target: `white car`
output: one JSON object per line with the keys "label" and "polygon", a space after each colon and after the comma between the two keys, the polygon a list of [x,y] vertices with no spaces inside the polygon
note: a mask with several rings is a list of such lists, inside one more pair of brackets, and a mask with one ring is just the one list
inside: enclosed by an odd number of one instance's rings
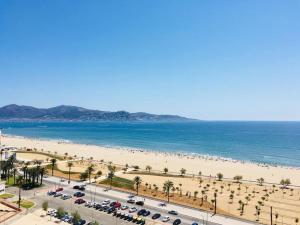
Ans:
{"label": "white car", "polygon": [[110,204],[111,201],[108,199],[107,199],[103,201],[103,204]]}
{"label": "white car", "polygon": [[133,213],[137,211],[137,208],[133,207],[129,209],[129,213]]}
{"label": "white car", "polygon": [[165,216],[162,218],[162,222],[167,222],[171,219],[170,218],[169,216]]}

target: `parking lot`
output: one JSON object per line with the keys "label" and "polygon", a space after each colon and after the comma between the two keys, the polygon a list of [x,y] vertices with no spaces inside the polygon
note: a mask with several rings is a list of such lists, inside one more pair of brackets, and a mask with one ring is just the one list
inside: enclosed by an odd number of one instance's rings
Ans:
{"label": "parking lot", "polygon": [[[56,193],[51,193],[48,195],[41,198],[41,202],[47,200],[49,203],[50,207],[54,208],[60,206],[64,208],[67,211],[73,212],[77,210],[80,214],[87,222],[95,220],[104,225],[113,224],[130,224],[134,223],[141,224],[178,224],[191,225],[194,221],[180,215],[180,212],[173,212],[173,215],[168,213],[168,211],[162,209],[162,210],[153,209],[145,206],[137,205],[136,201],[141,204],[142,198],[132,196],[128,196],[128,199],[106,199],[98,195],[76,190],[67,189],[65,190],[60,190]],[[196,221],[197,223],[202,225],[203,223]],[[78,196],[79,193],[84,193],[84,197],[82,194]],[[130,203],[126,202],[131,199]],[[73,195],[77,192],[76,196]]]}

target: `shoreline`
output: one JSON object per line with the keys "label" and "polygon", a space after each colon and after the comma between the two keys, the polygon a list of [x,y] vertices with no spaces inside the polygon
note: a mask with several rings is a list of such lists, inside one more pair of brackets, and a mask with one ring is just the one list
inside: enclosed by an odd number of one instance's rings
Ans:
{"label": "shoreline", "polygon": [[168,155],[173,156],[178,156],[190,158],[190,157],[195,158],[199,158],[205,160],[219,160],[224,162],[228,162],[245,164],[254,164],[258,166],[265,167],[278,167],[288,169],[298,169],[300,172],[300,166],[291,166],[278,163],[271,163],[259,162],[252,160],[244,160],[236,159],[229,157],[225,157],[216,155],[202,154],[194,152],[179,151],[157,150],[141,148],[127,147],[108,145],[102,145],[82,143],[65,139],[40,138],[36,137],[29,137],[10,134],[2,134],[2,137],[12,138],[16,138],[40,141],[47,141],[56,143],[61,144],[70,144],[86,146],[96,147],[115,150],[135,152],[146,153],[156,153]]}
{"label": "shoreline", "polygon": [[248,161],[242,161],[215,156],[209,156],[191,153],[166,152],[152,151],[137,149],[111,147],[88,144],[83,144],[71,142],[64,140],[59,140],[36,138],[30,138],[21,136],[9,135],[2,135],[2,144],[8,147],[15,147],[19,148],[23,147],[30,148],[42,149],[45,151],[56,152],[60,154],[64,154],[67,152],[70,156],[74,156],[88,158],[92,157],[96,160],[101,160],[110,161],[116,164],[123,165],[127,164],[132,165],[138,165],[139,167],[144,169],[149,164],[153,169],[162,171],[164,167],[168,168],[170,173],[174,172],[178,173],[181,168],[185,168],[187,170],[187,174],[193,174],[197,175],[200,170],[203,175],[212,176],[216,176],[217,173],[221,172],[224,174],[224,178],[231,178],[236,175],[242,175],[244,180],[255,180],[262,176],[267,183],[279,183],[280,179],[290,178],[292,182],[292,185],[300,185],[300,168],[280,165],[272,165],[259,163]]}

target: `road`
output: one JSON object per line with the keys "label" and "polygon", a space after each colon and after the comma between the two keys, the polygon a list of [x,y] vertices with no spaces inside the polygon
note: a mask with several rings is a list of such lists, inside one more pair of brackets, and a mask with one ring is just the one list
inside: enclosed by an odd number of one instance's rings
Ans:
{"label": "road", "polygon": [[[75,191],[72,187],[77,184],[83,184],[76,182],[71,182],[70,186],[66,181],[61,183],[59,178],[51,177],[44,179],[45,186],[42,188],[29,191],[23,191],[22,194],[25,198],[33,199],[39,208],[45,200],[49,202],[49,207],[54,208],[62,207],[67,211],[71,213],[77,210],[83,218],[89,221],[98,220],[102,225],[121,224],[133,224],[130,222],[124,221],[104,212],[98,211],[92,208],[87,208],[82,205],[74,204],[74,198],[68,200],[64,200],[50,196],[45,193],[49,190],[53,190],[60,186],[64,188],[64,193],[73,195]],[[159,222],[162,224],[171,224],[176,218],[180,218],[182,222],[181,225],[191,225],[194,220],[199,224],[212,225],[219,225],[223,224],[230,225],[252,225],[256,223],[242,221],[224,217],[217,215],[213,216],[206,212],[173,204],[169,204],[165,207],[159,207],[160,202],[156,200],[146,198],[144,207],[145,209],[150,210],[151,214],[146,224],[156,224],[150,217],[155,213],[159,213],[163,216],[168,215],[171,219],[169,223],[165,223]],[[125,204],[131,207],[131,204],[125,203],[128,198],[128,193],[112,190],[105,192],[103,188],[94,186],[96,185],[87,184],[84,199],[88,201],[102,202],[103,200],[108,199],[121,202],[121,204]],[[171,210],[179,212],[179,216],[173,216],[166,213]],[[17,193],[17,189],[10,188],[7,192]],[[142,208],[135,205],[138,209]]]}

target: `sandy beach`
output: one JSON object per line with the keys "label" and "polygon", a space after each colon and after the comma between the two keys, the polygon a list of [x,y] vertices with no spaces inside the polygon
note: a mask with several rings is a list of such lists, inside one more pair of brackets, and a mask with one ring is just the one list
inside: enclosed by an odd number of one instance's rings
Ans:
{"label": "sandy beach", "polygon": [[2,144],[8,147],[29,148],[35,148],[39,150],[43,149],[44,152],[48,152],[62,154],[68,153],[69,156],[74,156],[88,158],[92,157],[96,160],[112,161],[115,164],[126,165],[137,165],[141,168],[145,168],[147,165],[151,166],[153,170],[158,170],[162,171],[166,166],[170,172],[179,172],[180,168],[185,168],[189,174],[198,174],[200,170],[203,175],[214,176],[219,172],[223,173],[225,178],[232,178],[236,175],[242,175],[244,180],[255,180],[260,177],[264,178],[266,182],[277,183],[282,179],[289,178],[293,185],[300,185],[300,168],[289,167],[264,165],[248,162],[243,162],[215,157],[187,155],[160,152],[139,151],[135,150],[108,148],[99,146],[79,144],[61,142],[26,138],[22,137],[2,136]]}

